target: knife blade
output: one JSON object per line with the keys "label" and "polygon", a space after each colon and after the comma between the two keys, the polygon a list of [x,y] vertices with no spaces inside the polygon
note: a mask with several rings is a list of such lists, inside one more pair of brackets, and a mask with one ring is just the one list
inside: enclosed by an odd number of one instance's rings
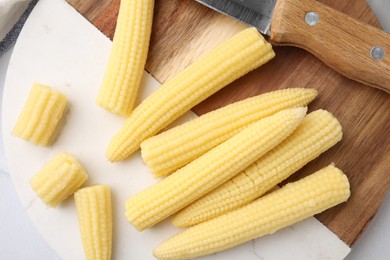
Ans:
{"label": "knife blade", "polygon": [[379,29],[359,21],[316,1],[310,0],[195,0],[210,8],[256,28],[262,33],[269,36],[269,41],[275,45],[288,45],[302,48],[312,53],[330,67],[336,71],[351,79],[390,93],[390,34]]}
{"label": "knife blade", "polygon": [[276,1],[277,0],[267,0],[263,1],[251,0],[196,0],[196,1],[205,5],[212,9],[236,19],[248,25],[256,27],[261,33],[269,35],[270,34],[269,29],[271,21],[272,14]]}

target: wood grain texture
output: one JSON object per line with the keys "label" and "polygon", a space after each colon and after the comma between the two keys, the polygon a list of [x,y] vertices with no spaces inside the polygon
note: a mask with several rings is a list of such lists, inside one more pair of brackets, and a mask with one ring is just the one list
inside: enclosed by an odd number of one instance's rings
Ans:
{"label": "wood grain texture", "polygon": [[[298,172],[290,180],[296,179],[311,173],[332,162],[345,171],[350,179],[352,194],[348,203],[336,207],[316,216],[323,223],[349,245],[353,244],[375,214],[390,184],[390,139],[387,135],[390,131],[390,99],[388,94],[348,79],[328,67],[308,52],[294,47],[275,47],[276,58],[270,62],[229,85],[194,108],[193,111],[199,115],[238,100],[272,90],[290,87],[312,87],[319,90],[319,96],[310,106],[310,110],[321,108],[329,110],[340,120],[344,130],[344,137],[340,143]],[[151,43],[146,69],[161,82],[166,81],[197,58],[244,27],[244,26],[231,19],[210,10],[191,0],[156,0]],[[98,5],[94,0],[67,0],[105,34],[112,38],[115,27],[115,21],[120,1],[100,0]],[[378,26],[378,22],[364,0],[348,1],[322,0],[320,1],[363,22]]]}
{"label": "wood grain texture", "polygon": [[[308,0],[279,0],[276,5],[271,28],[271,41],[280,45],[289,45],[303,48],[309,51],[328,65],[345,76],[363,83],[390,93],[390,55],[385,55],[382,60],[374,60],[370,55],[371,49],[375,46],[380,46],[384,49],[386,53],[390,53],[390,35],[370,25],[361,22],[316,1]],[[304,18],[308,12],[317,12],[319,19],[317,24],[313,26],[307,25]]]}

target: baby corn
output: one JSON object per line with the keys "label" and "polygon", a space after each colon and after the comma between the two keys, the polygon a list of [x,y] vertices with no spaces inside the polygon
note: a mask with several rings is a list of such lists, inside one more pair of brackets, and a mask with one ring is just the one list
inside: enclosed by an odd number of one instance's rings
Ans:
{"label": "baby corn", "polygon": [[104,78],[97,99],[97,104],[117,115],[128,116],[133,109],[146,62],[152,25],[153,16],[154,0],[121,0],[115,33],[108,64]]}
{"label": "baby corn", "polygon": [[341,140],[342,136],[342,128],[337,119],[329,112],[322,110],[318,110],[307,115],[297,129],[284,141],[279,145],[241,173],[204,196],[179,212],[173,219],[173,224],[178,227],[190,226],[233,210],[249,203],[262,195],[287,178],[302,167]]}
{"label": "baby corn", "polygon": [[111,258],[112,234],[112,215],[111,196],[109,187],[106,185],[95,185],[78,190],[75,194],[75,201],[77,209],[81,236],[85,255],[87,260],[108,260]]}
{"label": "baby corn", "polygon": [[72,194],[85,182],[88,177],[82,165],[71,155],[67,153],[62,153],[57,155],[51,160],[35,175],[31,178],[30,183],[33,190],[44,203],[52,207],[56,206]]}
{"label": "baby corn", "polygon": [[13,130],[13,135],[41,146],[46,146],[51,144],[56,136],[56,131],[59,131],[60,122],[64,114],[67,107],[67,97],[58,91],[53,90],[49,87],[38,83],[34,83],[25,104]]}
{"label": "baby corn", "polygon": [[333,166],[329,166],[296,182],[288,184],[281,188],[243,207],[231,212],[199,224],[187,229],[164,242],[153,251],[154,256],[159,259],[187,259],[199,256],[210,254],[230,248],[250,240],[264,235],[271,234],[278,230],[321,212],[347,200],[350,195],[349,183],[347,177],[337,168]]}
{"label": "baby corn", "polygon": [[165,83],[148,97],[138,106],[134,110],[119,131],[112,139],[106,152],[107,157],[111,161],[119,161],[126,158],[139,148],[142,141],[151,136],[156,134],[173,121],[194,106],[236,79],[267,62],[275,55],[270,44],[267,42],[255,28],[249,28],[239,33],[223,44],[213,50],[189,66],[170,80]]}
{"label": "baby corn", "polygon": [[127,200],[126,205],[126,215],[128,219],[138,230],[142,230],[152,226],[189,204],[229,179],[247,167],[290,135],[296,128],[302,120],[306,112],[306,108],[293,108],[279,112],[272,116],[263,119],[253,124],[226,141],[177,171],[160,182]]}
{"label": "baby corn", "polygon": [[316,96],[318,92],[314,89],[293,88],[274,91],[240,101],[203,115],[195,119],[145,140],[141,145],[142,156],[144,161],[157,178],[167,175],[190,162],[219,144],[225,141],[249,125],[254,122],[284,109],[300,106],[307,106]]}

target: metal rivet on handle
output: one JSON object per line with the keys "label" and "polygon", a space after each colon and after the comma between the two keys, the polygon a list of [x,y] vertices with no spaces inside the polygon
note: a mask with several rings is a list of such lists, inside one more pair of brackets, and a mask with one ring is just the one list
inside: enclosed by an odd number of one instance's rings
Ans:
{"label": "metal rivet on handle", "polygon": [[372,59],[377,60],[379,61],[383,59],[385,55],[385,52],[383,48],[379,46],[375,46],[371,49],[370,54],[372,58]]}
{"label": "metal rivet on handle", "polygon": [[315,12],[308,12],[305,16],[305,22],[310,26],[315,26],[319,21],[319,15]]}

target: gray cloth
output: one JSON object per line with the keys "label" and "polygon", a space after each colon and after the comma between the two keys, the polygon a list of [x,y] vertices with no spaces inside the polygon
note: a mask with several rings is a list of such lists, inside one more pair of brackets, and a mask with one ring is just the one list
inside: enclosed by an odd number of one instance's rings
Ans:
{"label": "gray cloth", "polygon": [[7,33],[3,39],[0,39],[0,56],[5,52],[15,43],[20,32],[24,24],[32,10],[38,1],[39,0],[31,0],[28,4],[27,8],[23,12],[20,17],[13,26],[11,30]]}

